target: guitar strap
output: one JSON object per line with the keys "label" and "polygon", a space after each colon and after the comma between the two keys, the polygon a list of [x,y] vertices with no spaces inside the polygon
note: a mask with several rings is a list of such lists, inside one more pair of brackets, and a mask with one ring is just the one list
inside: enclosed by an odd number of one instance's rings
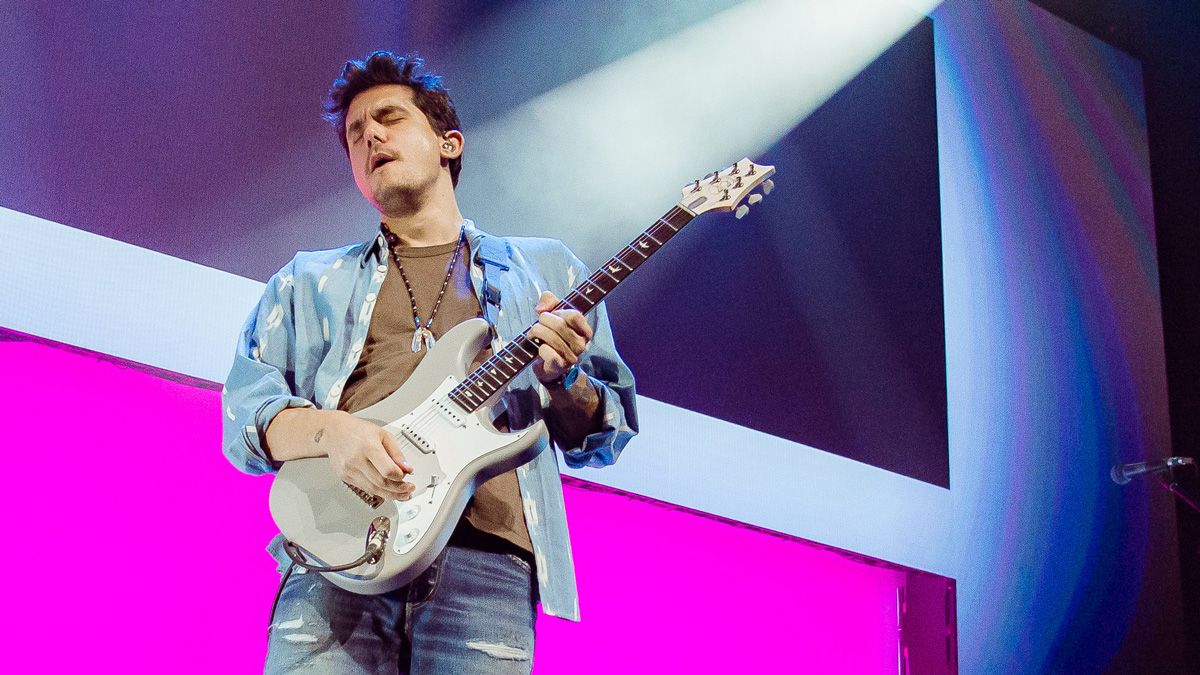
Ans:
{"label": "guitar strap", "polygon": [[501,300],[501,293],[499,288],[494,282],[502,272],[508,271],[511,258],[508,251],[508,243],[499,238],[484,234],[480,238],[476,255],[477,260],[482,263],[483,271],[483,297],[482,308],[485,318],[492,327],[493,340],[496,336],[496,326]]}
{"label": "guitar strap", "polygon": [[[503,272],[508,271],[511,258],[507,242],[497,237],[481,234],[476,255],[476,260],[482,264],[483,276],[482,281],[483,297],[481,308],[491,330],[491,346],[493,353],[503,347],[503,341],[500,340],[497,325],[501,299],[501,291],[495,282]],[[493,420],[505,414],[506,406],[503,397],[496,404],[492,410]]]}

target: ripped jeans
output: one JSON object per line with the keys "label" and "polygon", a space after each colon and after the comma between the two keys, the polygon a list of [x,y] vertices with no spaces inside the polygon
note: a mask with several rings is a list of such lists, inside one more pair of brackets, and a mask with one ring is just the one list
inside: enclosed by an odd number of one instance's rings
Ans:
{"label": "ripped jeans", "polygon": [[429,569],[407,586],[382,595],[360,595],[342,590],[316,573],[294,570],[284,584],[270,629],[265,673],[410,673],[414,675],[531,673],[536,612],[536,585],[529,563],[518,556],[449,545]]}

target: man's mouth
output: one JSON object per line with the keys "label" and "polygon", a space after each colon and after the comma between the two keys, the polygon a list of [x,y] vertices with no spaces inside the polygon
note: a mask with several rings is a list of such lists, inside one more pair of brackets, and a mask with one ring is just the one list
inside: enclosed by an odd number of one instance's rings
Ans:
{"label": "man's mouth", "polygon": [[372,158],[370,165],[372,173],[391,161],[394,161],[394,158],[382,155]]}

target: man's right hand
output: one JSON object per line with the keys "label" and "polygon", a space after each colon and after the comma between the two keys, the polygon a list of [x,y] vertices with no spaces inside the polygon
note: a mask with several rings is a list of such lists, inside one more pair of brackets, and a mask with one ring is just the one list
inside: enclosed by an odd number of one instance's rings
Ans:
{"label": "man's right hand", "polygon": [[416,486],[403,478],[414,470],[406,461],[398,442],[381,427],[342,411],[307,408],[289,408],[278,413],[267,428],[266,437],[269,455],[278,462],[307,457],[328,456],[335,471],[343,481],[372,494],[387,498],[405,500],[410,499]]}

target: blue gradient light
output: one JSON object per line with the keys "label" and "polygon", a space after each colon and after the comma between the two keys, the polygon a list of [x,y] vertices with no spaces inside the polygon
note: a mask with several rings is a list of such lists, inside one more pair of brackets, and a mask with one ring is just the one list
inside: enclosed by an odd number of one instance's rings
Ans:
{"label": "blue gradient light", "polygon": [[1121,490],[1106,480],[1111,463],[1167,448],[1165,381],[1155,265],[1146,256],[1145,235],[1152,230],[1150,181],[1138,63],[1027,3],[962,2],[943,6],[935,14],[951,443],[951,479],[955,516],[954,543],[963,635],[990,636],[960,641],[963,672],[1082,672],[1102,669],[1122,642],[1136,599],[1146,553],[1147,485]]}

